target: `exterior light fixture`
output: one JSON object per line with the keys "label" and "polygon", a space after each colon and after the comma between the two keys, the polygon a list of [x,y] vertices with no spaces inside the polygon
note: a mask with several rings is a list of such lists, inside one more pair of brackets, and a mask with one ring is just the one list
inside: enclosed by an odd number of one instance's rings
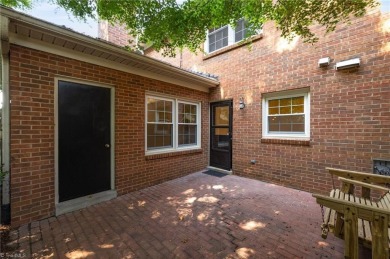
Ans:
{"label": "exterior light fixture", "polygon": [[353,58],[355,59],[351,59],[339,62],[336,63],[335,68],[336,70],[340,70],[352,68],[359,67],[360,65],[360,58]]}
{"label": "exterior light fixture", "polygon": [[245,105],[243,97],[240,97],[239,103],[239,107],[240,109],[244,109],[246,105]]}
{"label": "exterior light fixture", "polygon": [[320,58],[318,62],[318,67],[320,67],[320,68],[329,66],[330,62],[330,57],[323,57],[325,58]]}

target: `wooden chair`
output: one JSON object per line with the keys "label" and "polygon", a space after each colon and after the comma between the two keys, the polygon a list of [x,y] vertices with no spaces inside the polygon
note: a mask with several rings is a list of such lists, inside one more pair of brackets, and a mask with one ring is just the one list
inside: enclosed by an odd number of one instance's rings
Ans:
{"label": "wooden chair", "polygon": [[[326,207],[323,217],[323,237],[326,238],[328,230],[336,236],[345,240],[345,258],[358,258],[358,240],[362,241],[364,245],[371,247],[373,258],[389,258],[390,214],[390,189],[377,184],[390,184],[390,177],[386,176],[371,174],[331,168],[326,168],[332,176],[338,176],[342,184],[341,190],[334,187],[329,196],[313,194],[319,204]],[[371,196],[371,190],[379,191],[384,193],[376,202]],[[355,186],[361,186],[361,193],[360,198],[355,192]]]}

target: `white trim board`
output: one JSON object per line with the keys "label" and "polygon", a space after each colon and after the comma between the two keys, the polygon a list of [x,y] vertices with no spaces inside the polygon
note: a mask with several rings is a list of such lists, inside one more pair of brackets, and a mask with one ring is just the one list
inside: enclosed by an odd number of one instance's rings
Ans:
{"label": "white trim board", "polygon": [[188,88],[204,92],[209,92],[209,87],[203,87],[197,84],[184,81],[175,78],[160,74],[155,73],[126,65],[94,56],[71,50],[66,48],[56,47],[54,45],[30,38],[18,35],[14,33],[10,33],[10,43],[21,46],[42,51],[60,56],[77,60],[101,66],[108,68],[149,78],[165,82],[174,84]]}

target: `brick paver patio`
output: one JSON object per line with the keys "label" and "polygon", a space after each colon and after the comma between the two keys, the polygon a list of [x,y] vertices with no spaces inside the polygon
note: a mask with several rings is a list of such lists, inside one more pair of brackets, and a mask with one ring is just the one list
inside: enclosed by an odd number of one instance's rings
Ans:
{"label": "brick paver patio", "polygon": [[343,258],[343,241],[331,235],[324,241],[320,236],[321,213],[319,207],[309,193],[235,176],[216,177],[199,172],[194,174],[122,196],[116,199],[67,214],[31,223],[11,232],[8,246],[8,255],[42,258]]}

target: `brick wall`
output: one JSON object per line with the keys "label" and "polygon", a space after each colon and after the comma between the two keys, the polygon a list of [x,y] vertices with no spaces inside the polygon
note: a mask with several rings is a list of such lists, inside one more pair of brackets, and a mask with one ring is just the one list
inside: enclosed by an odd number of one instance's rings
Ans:
{"label": "brick wall", "polygon": [[[218,75],[221,83],[210,95],[210,101],[226,99],[234,99],[233,144],[233,170],[234,174],[283,185],[307,191],[327,193],[331,187],[331,179],[323,168],[332,167],[368,172],[372,172],[373,158],[390,159],[390,13],[381,13],[379,8],[370,12],[367,16],[353,20],[351,24],[339,26],[335,32],[324,36],[322,28],[315,28],[322,40],[313,45],[303,43],[298,39],[289,44],[279,37],[279,33],[272,23],[265,24],[263,36],[249,46],[230,47],[205,57],[201,55],[197,58],[185,59],[182,63],[197,66],[199,70]],[[301,88],[310,86],[311,102],[311,138],[310,145],[289,142],[277,143],[262,140],[262,94],[277,91]],[[357,69],[345,71],[336,71],[332,68],[336,62],[355,57],[361,57],[361,66]],[[318,58],[330,56],[332,61],[328,68],[317,68]],[[247,107],[243,110],[238,110],[239,97],[244,97]],[[162,60],[169,61],[157,53],[150,50],[146,54]],[[257,161],[253,166],[249,161],[253,159]]]}
{"label": "brick wall", "polygon": [[135,46],[133,37],[129,35],[124,25],[117,25],[119,24],[114,25],[104,20],[100,20],[98,24],[98,37],[105,40],[109,41],[117,45],[122,46]]}
{"label": "brick wall", "polygon": [[39,219],[55,215],[55,186],[54,135],[55,131],[54,122],[54,76],[65,76],[83,80],[88,80],[115,86],[116,131],[115,136],[115,185],[119,195],[150,186],[203,169],[207,166],[208,156],[208,138],[206,133],[202,138],[202,151],[176,153],[169,156],[159,156],[145,157],[144,119],[145,115],[145,90],[162,94],[173,94],[201,102],[202,108],[202,132],[208,132],[208,94],[178,86],[74,60],[14,45],[11,45],[10,68],[11,130],[11,211],[12,226],[16,226]]}

